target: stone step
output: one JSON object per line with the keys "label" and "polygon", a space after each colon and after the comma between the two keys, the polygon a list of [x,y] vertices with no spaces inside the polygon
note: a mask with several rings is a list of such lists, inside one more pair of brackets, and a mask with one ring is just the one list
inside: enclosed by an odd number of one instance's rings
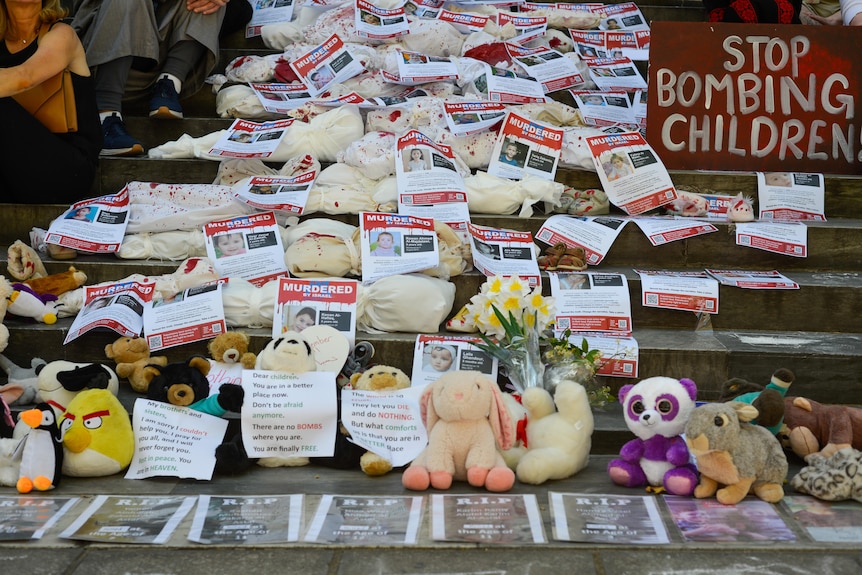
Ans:
{"label": "stone step", "polygon": [[[862,272],[849,271],[841,272],[832,270],[823,272],[795,271],[787,275],[801,286],[799,290],[749,290],[721,285],[719,289],[719,313],[711,316],[710,322],[713,329],[833,332],[858,332],[858,318],[862,312]],[[88,284],[119,280],[135,273],[153,276],[172,273],[177,269],[179,262],[160,262],[153,260],[120,260],[107,256],[81,256],[73,261],[48,261],[46,267],[50,273],[58,273],[73,265],[88,275]],[[590,271],[623,274],[628,280],[634,327],[686,329],[694,329],[698,321],[694,313],[641,306],[641,277],[630,267],[603,265]],[[453,314],[469,301],[473,294],[477,293],[486,278],[480,273],[474,270],[450,279],[456,286]],[[653,259],[645,259],[643,269],[666,269]],[[549,296],[549,281],[543,281],[544,291]]]}
{"label": "stone step", "polygon": [[[653,247],[638,226],[633,221],[626,224],[603,261],[597,266],[590,267],[590,271],[603,271],[610,267],[631,267],[639,269],[746,269],[765,270],[776,269],[791,275],[796,272],[828,272],[842,274],[862,269],[862,219],[836,219],[826,222],[809,224],[807,230],[808,258],[797,258],[736,245],[733,225],[723,222],[715,222],[716,232]],[[8,205],[0,217],[0,261],[5,261],[5,250],[1,249],[19,239],[28,243],[29,233],[33,227],[47,228],[52,220],[64,212],[67,206]],[[478,225],[529,232],[536,236],[547,216],[537,214],[532,217],[472,215],[471,220]],[[96,266],[125,265],[129,264],[111,256],[106,257],[83,254],[76,261],[82,265],[91,263]],[[307,217],[334,219],[358,226],[357,216],[348,214],[330,216],[322,213],[315,213]],[[148,265],[174,269],[177,264],[169,262],[161,264],[151,261],[145,264],[135,263],[130,265]],[[52,262],[45,256],[52,270],[66,270],[66,262]],[[94,277],[113,279],[114,271],[102,272],[94,271]],[[543,248],[547,245],[537,241],[537,245]]]}
{"label": "stone step", "polygon": [[[745,329],[696,331],[692,328],[649,328],[636,326],[633,335],[639,345],[639,368],[637,379],[660,375],[691,378],[698,383],[699,397],[704,400],[717,399],[722,383],[733,376],[757,382],[768,382],[772,373],[780,367],[792,369],[797,377],[792,392],[826,403],[862,404],[862,374],[858,367],[862,358],[862,333],[784,332]],[[92,330],[63,346],[64,341],[72,322],[71,318],[62,319],[50,326],[39,323],[21,323],[7,318],[5,323],[11,332],[9,345],[3,354],[19,365],[27,365],[32,357],[41,355],[46,360],[64,359],[77,362],[108,362],[104,355],[105,346],[119,337],[115,332],[105,329]],[[416,333],[371,334],[358,332],[356,341],[370,341],[375,347],[374,363],[395,366],[411,374]],[[180,361],[195,353],[206,355],[206,341],[160,351],[172,361]],[[237,328],[251,335],[251,351],[258,353],[271,338],[270,328]],[[632,383],[634,379],[601,377],[601,381],[615,392],[625,383]]]}

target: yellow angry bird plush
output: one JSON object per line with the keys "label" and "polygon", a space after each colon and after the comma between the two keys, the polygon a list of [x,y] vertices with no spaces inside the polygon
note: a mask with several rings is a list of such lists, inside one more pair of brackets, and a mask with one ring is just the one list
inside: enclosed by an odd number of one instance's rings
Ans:
{"label": "yellow angry bird plush", "polygon": [[64,454],[62,471],[64,475],[79,477],[99,477],[116,474],[129,466],[134,453],[134,435],[128,411],[110,391],[103,389],[91,389],[79,393],[69,404],[61,425],[63,432]]}

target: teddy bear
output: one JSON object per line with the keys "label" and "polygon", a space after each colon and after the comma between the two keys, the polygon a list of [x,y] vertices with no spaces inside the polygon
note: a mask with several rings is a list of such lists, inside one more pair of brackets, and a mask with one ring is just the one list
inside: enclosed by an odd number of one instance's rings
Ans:
{"label": "teddy bear", "polygon": [[778,434],[784,446],[790,448],[793,453],[807,461],[808,457],[815,453],[827,457],[844,448],[862,449],[862,408],[842,405],[824,404],[802,397],[785,397],[784,402],[785,411],[784,420],[784,429]]}
{"label": "teddy bear", "polygon": [[563,479],[575,475],[588,464],[594,420],[585,388],[580,384],[573,381],[562,381],[555,389],[553,398],[543,387],[532,387],[525,390],[520,401],[526,416],[526,424],[523,445],[511,449],[503,453],[509,467],[514,469],[518,480],[523,483],[538,485],[552,479]]}
{"label": "teddy bear", "polygon": [[724,402],[733,400],[753,405],[758,411],[757,421],[752,422],[767,428],[776,435],[782,427],[785,410],[785,404],[784,399],[788,390],[795,378],[793,372],[785,368],[779,368],[772,375],[769,383],[765,386],[739,378],[731,378],[723,383],[720,395],[719,401]]}
{"label": "teddy bear", "polygon": [[492,492],[506,492],[514,486],[515,474],[506,464],[498,449],[505,450],[511,448],[515,433],[515,427],[509,415],[496,382],[477,371],[452,371],[444,374],[424,390],[420,402],[422,418],[428,433],[428,445],[403,473],[402,484],[406,489],[422,491],[431,487],[442,490],[450,488],[453,481],[466,481],[474,487],[482,487]]}
{"label": "teddy bear", "polygon": [[[325,458],[311,458],[313,463],[336,468],[352,468],[358,465],[367,476],[381,476],[392,470],[392,463],[385,458],[373,452],[365,450],[357,446],[349,440],[349,432],[340,425],[341,432],[336,436],[334,456]],[[400,369],[392,366],[376,365],[361,373],[353,373],[347,386],[352,389],[384,393],[409,388],[411,384],[410,378]],[[339,397],[338,412],[339,422],[341,419],[341,406]]]}
{"label": "teddy bear", "polygon": [[695,458],[700,477],[700,481],[692,494],[697,498],[715,497],[722,505],[735,505],[752,492],[762,500],[772,503],[778,503],[784,496],[783,483],[788,473],[788,462],[778,439],[764,427],[749,423],[758,416],[757,409],[748,404],[732,401],[723,403],[709,403],[696,407],[691,413],[685,427],[686,442],[691,453]]}
{"label": "teddy bear", "polygon": [[133,390],[139,393],[147,393],[148,383],[144,375],[144,368],[148,365],[166,366],[168,362],[167,356],[151,356],[146,338],[123,336],[105,346],[105,354],[107,358],[112,359],[116,362],[116,372],[119,377],[128,379]]}
{"label": "teddy bear", "polygon": [[215,362],[230,364],[239,364],[246,369],[254,369],[257,360],[257,356],[249,351],[250,338],[248,334],[238,331],[227,331],[208,341],[207,349],[210,356]]}
{"label": "teddy bear", "polygon": [[697,392],[695,382],[688,378],[676,379],[659,375],[643,380],[636,384],[623,386],[617,395],[622,403],[626,425],[637,437],[622,446],[619,457],[610,461],[608,465],[609,476],[615,484],[627,487],[647,486],[648,491],[664,491],[673,495],[689,496],[694,492],[698,479],[697,471],[690,461],[690,454],[681,435],[694,408]]}
{"label": "teddy bear", "polygon": [[168,403],[173,405],[185,407],[220,417],[229,411],[240,412],[244,398],[244,391],[241,386],[233,384],[222,384],[217,394],[211,394],[207,377],[210,367],[209,361],[201,355],[192,355],[184,361],[168,363],[164,366],[151,364],[144,367],[143,376],[147,384],[147,398]]}

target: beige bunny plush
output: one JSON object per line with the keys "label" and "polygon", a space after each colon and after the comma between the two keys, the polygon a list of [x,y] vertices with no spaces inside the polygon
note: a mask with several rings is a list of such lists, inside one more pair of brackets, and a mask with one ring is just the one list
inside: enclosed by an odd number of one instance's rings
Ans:
{"label": "beige bunny plush", "polygon": [[762,500],[772,503],[780,501],[784,497],[783,484],[788,472],[788,463],[779,440],[766,428],[749,423],[758,416],[757,409],[747,403],[731,402],[706,404],[693,409],[685,428],[686,442],[692,455],[696,458],[697,466],[701,476],[700,481],[694,492],[696,498],[716,497],[720,504],[731,505],[738,503],[751,491]]}
{"label": "beige bunny plush", "polygon": [[441,489],[448,489],[454,480],[465,481],[476,487],[484,487],[491,492],[506,492],[514,485],[515,474],[506,464],[497,449],[507,450],[512,446],[515,433],[514,424],[503,402],[502,394],[494,381],[479,372],[471,371],[456,371],[445,374],[425,389],[420,401],[422,418],[428,432],[428,446],[402,474],[402,484],[410,490]]}

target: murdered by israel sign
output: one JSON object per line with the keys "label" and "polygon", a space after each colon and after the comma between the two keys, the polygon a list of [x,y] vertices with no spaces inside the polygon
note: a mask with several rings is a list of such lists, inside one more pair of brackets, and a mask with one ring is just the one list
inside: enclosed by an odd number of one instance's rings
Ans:
{"label": "murdered by israel sign", "polygon": [[650,51],[647,139],[668,168],[686,170],[792,171],[843,174],[862,174],[862,120],[859,100],[862,96],[862,57],[858,50],[862,36],[862,28],[789,25],[673,22],[653,22]]}

